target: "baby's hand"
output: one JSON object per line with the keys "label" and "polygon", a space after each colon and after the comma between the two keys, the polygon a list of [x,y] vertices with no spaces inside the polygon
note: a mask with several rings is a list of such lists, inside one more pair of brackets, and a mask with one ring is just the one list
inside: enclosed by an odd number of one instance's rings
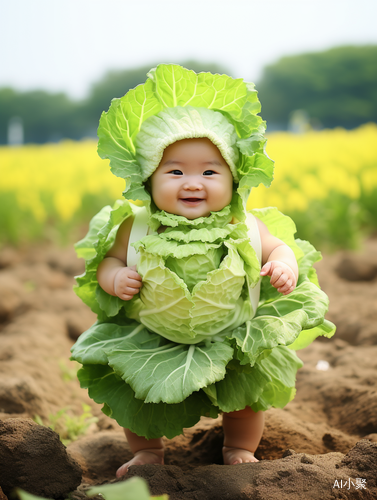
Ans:
{"label": "baby's hand", "polygon": [[131,267],[125,267],[119,270],[116,274],[114,278],[114,292],[117,296],[123,300],[131,300],[135,294],[139,293],[140,289],[142,285],[142,279],[140,275],[136,272],[136,265]]}
{"label": "baby's hand", "polygon": [[265,276],[271,276],[270,282],[281,294],[282,292],[285,296],[293,291],[295,287],[297,282],[296,277],[292,269],[288,265],[283,262],[279,261],[269,261],[262,267],[260,275]]}

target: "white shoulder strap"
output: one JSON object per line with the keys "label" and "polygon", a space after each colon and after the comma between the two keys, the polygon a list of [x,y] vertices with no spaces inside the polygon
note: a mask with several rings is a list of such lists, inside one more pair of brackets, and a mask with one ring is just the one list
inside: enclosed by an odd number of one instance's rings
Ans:
{"label": "white shoulder strap", "polygon": [[134,216],[134,220],[132,226],[129,238],[127,253],[127,266],[131,266],[136,265],[139,259],[139,255],[131,244],[136,242],[148,234],[148,230],[149,228],[147,224],[148,218],[147,211],[145,207],[133,207]]}
{"label": "white shoulder strap", "polygon": [[255,216],[251,213],[247,213],[246,221],[248,228],[248,236],[250,240],[251,244],[255,251],[260,264],[261,264],[262,260],[262,247],[260,235],[257,220]]}
{"label": "white shoulder strap", "polygon": [[[261,266],[262,260],[262,247],[260,235],[256,217],[252,215],[254,214],[248,213],[247,214],[246,222],[248,227],[248,236],[250,240],[251,244],[255,251],[260,264]],[[249,284],[249,297],[255,314],[257,308],[259,303],[260,294],[261,278],[255,287],[251,287]]]}

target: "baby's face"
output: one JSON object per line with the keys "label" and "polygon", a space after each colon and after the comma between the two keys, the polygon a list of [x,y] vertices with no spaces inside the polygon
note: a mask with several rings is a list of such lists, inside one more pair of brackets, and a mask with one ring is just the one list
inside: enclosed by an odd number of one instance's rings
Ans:
{"label": "baby's face", "polygon": [[161,210],[191,219],[210,215],[210,212],[220,210],[230,203],[232,198],[233,182],[233,176],[228,166],[217,147],[208,138],[199,138],[197,139],[185,139],[169,145],[165,150],[159,166],[151,177],[151,183],[152,197],[157,207]]}

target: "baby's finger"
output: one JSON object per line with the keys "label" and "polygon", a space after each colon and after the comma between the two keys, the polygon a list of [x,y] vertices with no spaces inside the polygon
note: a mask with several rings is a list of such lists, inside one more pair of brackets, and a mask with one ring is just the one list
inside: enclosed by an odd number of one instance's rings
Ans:
{"label": "baby's finger", "polygon": [[141,288],[142,284],[142,282],[140,280],[132,279],[129,278],[127,281],[127,287],[134,288]]}
{"label": "baby's finger", "polygon": [[136,288],[128,287],[128,286],[123,288],[121,294],[127,295],[131,295],[132,296],[138,293],[139,293],[140,290]]}
{"label": "baby's finger", "polygon": [[132,299],[134,295],[126,294],[127,293],[122,293],[118,295],[119,298],[126,301]]}
{"label": "baby's finger", "polygon": [[141,276],[135,271],[134,270],[130,270],[128,273],[128,278],[131,279],[135,280],[140,281],[142,280]]}
{"label": "baby's finger", "polygon": [[294,285],[290,285],[292,286],[287,290],[283,292],[280,292],[284,295],[287,295],[291,293],[294,289],[295,287]]}
{"label": "baby's finger", "polygon": [[287,283],[288,279],[288,275],[283,272],[283,274],[281,274],[279,278],[275,281],[273,285],[275,288],[279,288],[283,286]]}
{"label": "baby's finger", "polygon": [[270,274],[272,270],[272,266],[271,262],[267,262],[261,269],[260,275],[265,276]]}
{"label": "baby's finger", "polygon": [[288,279],[285,284],[279,287],[278,290],[280,293],[284,293],[291,289],[293,284],[291,279]]}
{"label": "baby's finger", "polygon": [[283,269],[280,267],[276,267],[273,271],[271,275],[270,283],[275,287],[283,285],[284,283],[282,282],[278,284],[278,282],[284,273]]}

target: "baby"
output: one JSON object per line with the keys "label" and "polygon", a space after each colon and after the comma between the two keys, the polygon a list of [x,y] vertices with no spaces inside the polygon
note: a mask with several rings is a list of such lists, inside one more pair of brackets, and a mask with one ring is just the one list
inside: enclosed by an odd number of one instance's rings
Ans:
{"label": "baby", "polygon": [[[150,192],[153,200],[158,209],[190,219],[209,216],[213,212],[218,212],[231,202],[233,191],[233,175],[227,163],[216,146],[207,138],[190,138],[177,141],[166,147],[158,167],[150,177]],[[142,286],[142,278],[137,272],[135,266],[127,267],[127,254],[129,239],[133,218],[127,218],[118,230],[115,242],[98,268],[97,276],[100,286],[109,294],[126,301],[138,294]],[[258,461],[253,455],[262,437],[264,421],[263,411],[254,412],[249,406],[242,410],[223,414],[224,443],[223,452],[224,464],[235,464]],[[258,225],[262,247],[262,263],[261,276],[271,276],[270,282],[280,293],[287,295],[295,288],[298,276],[298,267],[293,251],[284,243],[269,232],[265,224],[258,220]],[[129,466],[150,463],[163,463],[164,451],[162,439],[147,439],[125,428],[125,434],[135,457],[117,470],[117,477],[126,474]],[[160,226],[158,233],[164,232],[164,226]]]}
{"label": "baby", "polygon": [[[283,408],[295,395],[295,376],[302,363],[294,352],[309,344],[319,335],[332,336],[336,327],[324,319],[328,304],[327,296],[320,290],[313,264],[320,256],[308,242],[294,239],[295,226],[291,220],[272,207],[245,212],[250,190],[262,183],[267,186],[272,182],[273,162],[265,153],[264,122],[258,114],[260,107],[253,85],[224,75],[196,74],[177,65],[161,65],[149,72],[147,81],[119,99],[114,99],[108,112],[101,116],[99,131],[99,156],[110,159],[112,172],[126,180],[125,199],[103,209],[93,219],[87,236],[76,245],[79,256],[86,258],[86,272],[77,279],[76,292],[98,316],[98,321],[80,337],[72,349],[72,359],[82,363],[78,378],[93,400],[103,405],[103,411],[123,427],[134,457],[118,469],[117,476],[123,476],[132,464],[163,463],[164,451],[162,437],[172,438],[198,422],[201,416],[215,417],[222,413],[224,434],[223,461],[228,465],[258,461],[254,456],[263,432],[264,411],[272,407]],[[139,208],[127,200],[141,200],[143,207]]]}

